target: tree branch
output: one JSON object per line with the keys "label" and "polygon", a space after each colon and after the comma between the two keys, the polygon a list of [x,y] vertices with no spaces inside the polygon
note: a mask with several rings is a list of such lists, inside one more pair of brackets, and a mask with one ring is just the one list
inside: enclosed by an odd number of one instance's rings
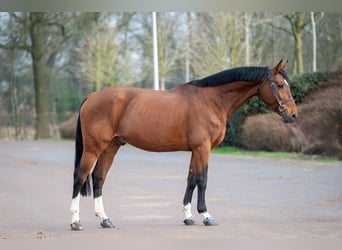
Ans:
{"label": "tree branch", "polygon": [[292,32],[287,29],[286,28],[275,25],[272,23],[268,23],[268,25],[279,30],[286,32],[288,34],[292,35]]}
{"label": "tree branch", "polygon": [[27,50],[29,53],[31,50],[30,46],[26,45],[10,44],[0,44],[0,49],[4,49],[9,50],[18,49]]}
{"label": "tree branch", "polygon": [[25,18],[20,17],[16,14],[13,12],[8,12],[10,16],[14,18],[14,19],[20,23],[24,23],[25,22]]}

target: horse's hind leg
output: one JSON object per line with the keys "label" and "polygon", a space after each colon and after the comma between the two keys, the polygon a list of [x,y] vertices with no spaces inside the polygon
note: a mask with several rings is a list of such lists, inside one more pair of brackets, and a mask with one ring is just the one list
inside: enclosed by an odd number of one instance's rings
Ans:
{"label": "horse's hind leg", "polygon": [[97,163],[92,174],[93,183],[94,205],[95,215],[101,219],[101,226],[105,228],[113,228],[114,226],[105,212],[104,209],[102,193],[102,188],[105,181],[106,176],[112,164],[115,155],[119,149],[120,145],[115,143],[116,142],[111,142],[108,146],[103,152],[98,159]]}
{"label": "horse's hind leg", "polygon": [[97,158],[96,154],[95,154],[88,152],[84,152],[82,156],[80,164],[80,168],[77,170],[75,170],[74,177],[73,193],[71,206],[70,210],[72,214],[71,227],[72,230],[83,230],[83,228],[81,224],[80,223],[80,217],[79,215],[80,211],[79,206],[80,200],[81,190],[86,181],[88,175],[89,175],[92,168]]}

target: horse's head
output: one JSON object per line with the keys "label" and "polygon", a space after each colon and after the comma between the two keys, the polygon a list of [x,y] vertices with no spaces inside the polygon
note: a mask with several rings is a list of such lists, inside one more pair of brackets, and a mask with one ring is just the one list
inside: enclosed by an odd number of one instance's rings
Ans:
{"label": "horse's head", "polygon": [[294,121],[297,116],[297,107],[291,93],[290,88],[285,70],[287,63],[285,63],[281,60],[275,67],[269,70],[267,77],[262,84],[259,89],[259,94],[260,98],[282,117],[285,123],[290,123]]}

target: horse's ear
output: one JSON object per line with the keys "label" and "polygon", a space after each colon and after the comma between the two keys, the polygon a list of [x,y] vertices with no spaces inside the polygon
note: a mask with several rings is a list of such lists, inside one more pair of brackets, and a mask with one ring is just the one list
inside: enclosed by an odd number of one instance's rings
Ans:
{"label": "horse's ear", "polygon": [[285,69],[287,65],[288,61],[287,59],[285,63],[283,63],[283,59],[281,59],[279,63],[272,69],[272,74],[274,75],[278,74],[281,70],[285,70]]}
{"label": "horse's ear", "polygon": [[284,70],[286,69],[288,62],[288,60],[286,60],[285,64],[284,62],[281,69]]}

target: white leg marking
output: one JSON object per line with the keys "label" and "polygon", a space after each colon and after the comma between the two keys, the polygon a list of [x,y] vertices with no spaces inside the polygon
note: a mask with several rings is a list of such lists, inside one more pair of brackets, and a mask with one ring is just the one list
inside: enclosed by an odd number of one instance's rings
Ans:
{"label": "white leg marking", "polygon": [[72,200],[70,210],[72,214],[72,218],[71,223],[77,222],[80,221],[80,215],[79,217],[80,208],[79,210],[80,198],[80,193],[73,199]]}
{"label": "white leg marking", "polygon": [[186,204],[188,205],[183,206],[183,211],[185,214],[185,219],[190,218],[192,218],[191,207],[191,203]]}
{"label": "white leg marking", "polygon": [[212,218],[212,217],[209,212],[204,212],[200,214],[204,217],[204,219],[208,218]]}
{"label": "white leg marking", "polygon": [[103,200],[102,196],[98,197],[94,199],[95,215],[101,219],[102,220],[108,219],[108,217],[105,213],[104,209]]}

